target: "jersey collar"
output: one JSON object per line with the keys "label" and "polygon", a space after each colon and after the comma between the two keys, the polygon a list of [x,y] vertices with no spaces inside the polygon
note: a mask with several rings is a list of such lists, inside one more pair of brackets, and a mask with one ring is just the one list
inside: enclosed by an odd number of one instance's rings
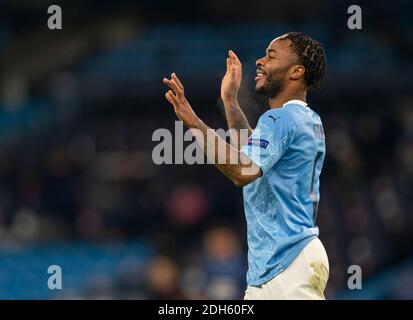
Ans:
{"label": "jersey collar", "polygon": [[300,105],[304,107],[307,107],[308,105],[307,103],[301,100],[295,99],[294,100],[290,100],[283,104],[283,107],[287,105],[288,104],[296,104]]}

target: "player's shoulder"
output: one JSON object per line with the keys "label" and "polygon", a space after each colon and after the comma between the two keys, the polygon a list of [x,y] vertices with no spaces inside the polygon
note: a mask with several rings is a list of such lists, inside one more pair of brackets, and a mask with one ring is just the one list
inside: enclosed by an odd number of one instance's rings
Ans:
{"label": "player's shoulder", "polygon": [[320,117],[311,107],[306,104],[294,103],[289,103],[282,108],[286,110],[287,112],[287,109],[290,113],[291,117],[295,118],[296,122],[304,123],[305,122],[321,122],[321,118]]}
{"label": "player's shoulder", "polygon": [[294,108],[290,108],[290,105],[281,108],[277,108],[271,109],[265,112],[261,117],[261,121],[265,122],[276,123],[281,123],[286,124],[293,125],[299,122],[299,118],[297,112]]}

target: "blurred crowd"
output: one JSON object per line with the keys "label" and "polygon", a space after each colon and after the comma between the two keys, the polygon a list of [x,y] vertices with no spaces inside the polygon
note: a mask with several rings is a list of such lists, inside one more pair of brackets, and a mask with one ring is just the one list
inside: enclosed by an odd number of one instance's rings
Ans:
{"label": "blurred crowd", "polygon": [[[181,67],[188,84],[190,101],[202,119],[213,128],[226,128],[219,93],[220,73],[226,52],[220,49],[235,43],[230,33],[237,29],[245,62],[246,78],[240,91],[240,101],[253,125],[265,108],[265,101],[254,95],[248,72],[254,65],[255,53],[264,51],[266,43],[258,50],[252,37],[241,37],[249,29],[257,34],[253,20],[243,30],[236,27],[211,34],[208,24],[192,29],[186,25],[155,27],[157,21],[148,10],[146,17],[127,16],[126,9],[115,12],[124,19],[113,21],[97,13],[85,29],[68,28],[66,42],[45,32],[31,32],[16,27],[22,20],[19,9],[15,7],[13,13],[0,23],[1,84],[0,121],[0,251],[6,256],[16,248],[30,247],[35,244],[86,241],[127,243],[133,239],[144,241],[153,254],[141,264],[123,262],[109,282],[90,276],[89,285],[74,293],[62,293],[62,297],[196,299],[236,299],[244,297],[246,267],[246,233],[241,190],[236,188],[211,165],[154,165],[151,153],[157,142],[152,141],[152,133],[159,128],[174,129],[175,115],[163,98],[162,77],[173,68]],[[326,298],[335,298],[347,290],[348,266],[355,264],[362,267],[364,280],[374,279],[384,271],[412,258],[413,214],[410,203],[413,196],[413,101],[410,78],[412,43],[405,39],[411,22],[399,11],[400,19],[396,21],[380,9],[384,2],[377,1],[376,19],[366,18],[376,27],[357,36],[340,27],[316,31],[326,39],[326,51],[334,53],[324,90],[309,94],[309,105],[322,117],[327,144],[327,155],[321,178],[321,196],[317,223],[330,260],[330,278]],[[333,13],[324,20],[327,25],[334,25],[333,18],[345,16],[321,0],[310,5],[306,2],[308,30],[320,30],[312,21],[330,7]],[[412,297],[410,270],[382,296],[387,298]],[[180,37],[182,46],[196,43],[193,51],[186,47],[186,56],[182,59],[171,35],[161,33],[170,29]],[[219,2],[215,1],[210,14],[218,19]],[[280,6],[281,13],[294,15],[290,5]],[[280,22],[290,29],[292,24],[278,13]],[[147,22],[148,26],[131,25],[130,20]],[[33,21],[28,18],[27,25],[35,24],[41,18],[34,16]],[[75,5],[65,23],[75,16]],[[33,49],[28,58],[23,54],[28,48]],[[135,8],[133,3],[126,1],[126,8]],[[381,15],[384,27],[376,23]],[[200,42],[198,35],[209,37]],[[265,9],[256,14],[265,17]],[[324,11],[309,10],[314,6]],[[354,43],[359,43],[359,50],[354,49]],[[44,46],[50,54],[46,59]],[[277,24],[275,30],[285,30]],[[219,41],[211,41],[219,34]],[[196,15],[202,18],[202,9]]]}
{"label": "blurred crowd", "polygon": [[[148,291],[141,295],[148,297],[240,297],[244,283],[246,258],[246,229],[242,204],[241,190],[236,188],[211,166],[155,165],[151,162],[151,152],[156,143],[150,140],[150,133],[145,126],[140,127],[139,106],[115,112],[108,110],[101,116],[93,115],[84,117],[71,127],[66,137],[52,137],[53,143],[40,152],[32,151],[21,157],[3,151],[0,160],[1,242],[60,241],[64,239],[107,240],[124,240],[136,237],[149,240],[160,256],[151,262],[147,280]],[[407,258],[411,253],[413,218],[409,201],[412,197],[413,167],[413,113],[411,96],[398,96],[384,107],[378,106],[384,97],[369,98],[373,103],[366,107],[363,100],[351,102],[318,98],[315,108],[323,118],[327,142],[327,157],[321,179],[321,197],[317,223],[320,228],[320,236],[325,245],[330,258],[331,270],[327,296],[332,297],[347,286],[347,267],[353,264],[361,265],[366,280],[383,269]],[[166,121],[172,128],[175,120],[171,112],[165,112]],[[216,117],[224,121],[216,105]],[[212,117],[207,119],[212,123],[220,121]],[[178,275],[182,282],[178,288],[176,283]],[[214,281],[209,280],[209,274],[214,274]],[[147,147],[135,147],[143,142]],[[211,228],[215,225],[228,227]]]}

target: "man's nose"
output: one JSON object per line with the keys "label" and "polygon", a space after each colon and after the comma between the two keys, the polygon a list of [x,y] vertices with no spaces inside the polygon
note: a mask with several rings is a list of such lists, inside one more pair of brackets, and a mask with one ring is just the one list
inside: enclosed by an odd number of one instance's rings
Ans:
{"label": "man's nose", "polygon": [[263,65],[262,58],[258,59],[256,62],[256,66],[259,67],[257,66],[262,66]]}

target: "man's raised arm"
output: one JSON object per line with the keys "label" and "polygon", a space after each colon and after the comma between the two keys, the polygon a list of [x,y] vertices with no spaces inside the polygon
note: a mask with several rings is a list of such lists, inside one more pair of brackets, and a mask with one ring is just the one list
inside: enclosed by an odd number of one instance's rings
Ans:
{"label": "man's raised arm", "polygon": [[239,150],[228,143],[217,135],[214,131],[204,124],[202,120],[198,118],[185,96],[184,88],[177,76],[173,73],[170,79],[164,78],[163,81],[170,89],[165,95],[166,99],[173,105],[175,113],[182,122],[189,128],[206,155],[218,169],[234,183],[237,187],[242,187],[250,183],[262,175],[261,169],[247,156]]}
{"label": "man's raised arm", "polygon": [[237,130],[238,138],[234,139],[233,137],[231,140],[235,147],[239,149],[239,145],[240,129],[248,129],[248,136],[251,136],[252,130],[244,113],[240,108],[237,97],[242,78],[242,64],[234,52],[230,49],[226,63],[227,69],[221,84],[221,98],[223,102],[227,121],[229,129],[233,129]]}

